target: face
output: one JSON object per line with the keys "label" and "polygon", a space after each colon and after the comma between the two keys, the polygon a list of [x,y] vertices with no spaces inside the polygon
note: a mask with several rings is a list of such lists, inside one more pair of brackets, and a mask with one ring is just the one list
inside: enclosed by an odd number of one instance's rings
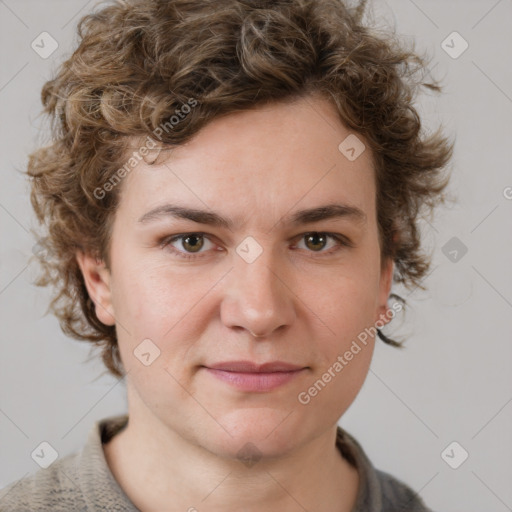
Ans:
{"label": "face", "polygon": [[[121,356],[127,375],[130,422],[152,426],[154,432],[172,432],[214,453],[233,457],[248,440],[254,443],[263,454],[280,455],[332,428],[353,401],[367,375],[375,339],[369,336],[363,345],[357,337],[381,318],[384,324],[393,266],[391,261],[381,263],[377,221],[375,177],[369,148],[353,161],[337,148],[351,132],[342,125],[333,106],[325,100],[313,97],[229,115],[207,125],[192,141],[172,151],[167,161],[151,166],[142,161],[123,180],[120,202],[113,225],[110,269],[86,255],[76,255],[101,322],[116,326]],[[297,366],[296,372],[260,376],[211,369],[222,362],[249,361],[258,364],[279,361]],[[320,213],[300,217],[298,213],[328,205],[349,206],[330,217]],[[171,214],[170,206],[205,211],[211,216],[187,218]],[[212,224],[213,213],[226,221]],[[145,215],[159,207],[160,213]]]}

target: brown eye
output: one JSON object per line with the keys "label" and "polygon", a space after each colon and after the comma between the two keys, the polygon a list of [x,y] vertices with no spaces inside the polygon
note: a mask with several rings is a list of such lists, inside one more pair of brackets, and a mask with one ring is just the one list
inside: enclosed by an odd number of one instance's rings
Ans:
{"label": "brown eye", "polygon": [[[297,247],[311,253],[318,253],[314,256],[322,257],[325,256],[332,256],[345,247],[346,248],[353,247],[351,241],[344,236],[325,232],[309,232],[301,235]],[[304,242],[305,249],[298,246]],[[329,246],[329,240],[331,240],[331,244]]]}
{"label": "brown eye", "polygon": [[182,244],[183,248],[189,252],[197,252],[204,246],[204,241],[202,235],[193,234],[182,237]]}
{"label": "brown eye", "polygon": [[[213,248],[215,246],[204,233],[187,233],[185,234],[177,235],[165,238],[160,241],[160,246],[164,249],[168,250],[178,256],[189,259],[198,258],[205,256],[205,249]],[[211,244],[209,248],[207,244]]]}
{"label": "brown eye", "polygon": [[325,246],[327,237],[322,233],[311,233],[305,235],[306,245],[311,249],[315,251],[322,250]]}

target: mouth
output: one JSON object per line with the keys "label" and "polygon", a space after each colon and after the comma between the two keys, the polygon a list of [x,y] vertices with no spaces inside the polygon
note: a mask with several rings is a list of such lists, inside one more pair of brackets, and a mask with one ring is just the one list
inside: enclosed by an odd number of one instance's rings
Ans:
{"label": "mouth", "polygon": [[303,366],[277,361],[260,364],[256,364],[249,361],[231,361],[203,367],[209,374],[216,378],[241,391],[252,392],[267,392],[282,386],[290,382],[299,376],[304,374],[308,368]]}

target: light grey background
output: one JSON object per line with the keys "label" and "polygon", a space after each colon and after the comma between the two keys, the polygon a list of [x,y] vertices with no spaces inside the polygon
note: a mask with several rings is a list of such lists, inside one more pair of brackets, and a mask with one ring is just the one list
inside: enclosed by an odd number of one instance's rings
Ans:
{"label": "light grey background", "polygon": [[[434,253],[432,272],[424,282],[428,292],[397,290],[410,302],[410,310],[399,333],[410,334],[406,349],[401,352],[378,342],[371,371],[360,394],[340,423],[357,437],[376,466],[408,482],[435,511],[512,511],[512,380],[510,366],[512,359],[512,170],[510,154],[512,130],[512,31],[512,0],[374,0],[374,18],[379,23],[388,20],[408,40],[412,38],[433,56],[432,73],[446,86],[442,96],[423,95],[419,107],[432,129],[441,121],[448,132],[457,134],[451,190],[459,199],[451,209],[442,209],[431,223],[423,222],[425,243]],[[0,367],[0,487],[39,469],[30,454],[43,439],[51,443],[61,457],[81,448],[94,421],[126,411],[124,384],[104,374],[100,359],[90,359],[89,344],[65,338],[54,316],[44,314],[51,294],[31,284],[37,269],[29,260],[34,242],[29,229],[37,226],[30,207],[27,182],[15,169],[25,169],[27,154],[46,138],[39,133],[40,88],[56,67],[71,52],[76,21],[93,7],[94,2],[71,0],[24,1],[0,0],[0,142],[1,146],[0,229],[0,325],[2,352]],[[43,30],[49,32],[60,46],[48,59],[42,59],[30,46]],[[451,469],[440,455],[452,441],[457,441],[470,455],[458,469]],[[469,48],[455,60],[440,45],[455,30],[469,43]],[[456,263],[447,258],[441,248],[455,236],[469,249]],[[460,39],[448,44],[460,49]]]}

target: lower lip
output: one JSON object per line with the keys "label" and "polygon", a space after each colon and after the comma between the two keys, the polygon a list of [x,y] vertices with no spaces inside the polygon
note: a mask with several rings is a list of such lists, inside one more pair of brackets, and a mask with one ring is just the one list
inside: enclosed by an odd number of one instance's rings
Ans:
{"label": "lower lip", "polygon": [[263,392],[275,389],[289,382],[303,373],[305,369],[283,372],[261,373],[254,373],[236,372],[213,369],[205,367],[207,371],[217,378],[226,382],[240,390],[254,392]]}

